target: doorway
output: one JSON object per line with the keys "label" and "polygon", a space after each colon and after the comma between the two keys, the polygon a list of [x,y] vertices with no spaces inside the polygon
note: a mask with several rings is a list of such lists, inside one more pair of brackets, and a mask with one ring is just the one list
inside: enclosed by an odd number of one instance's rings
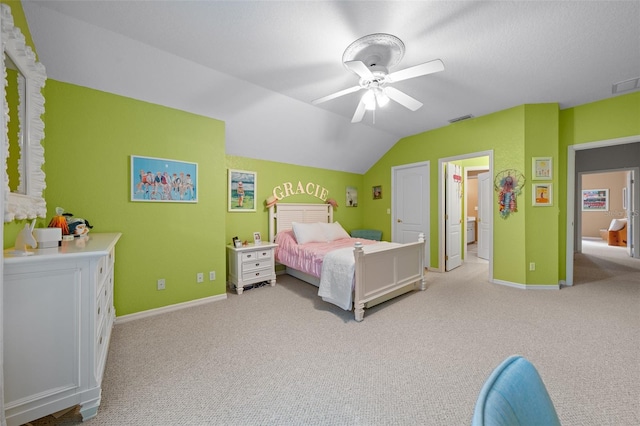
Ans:
{"label": "doorway", "polygon": [[[493,175],[493,151],[490,150],[439,159],[438,167],[438,227],[439,231],[438,250],[438,261],[439,259],[438,271],[442,272],[446,272],[447,240],[447,228],[446,223],[447,213],[446,164],[453,162],[461,164],[464,174],[464,169],[469,168],[481,167],[482,169],[487,170],[490,175]],[[485,203],[487,210],[487,217],[481,217],[479,212],[476,218],[482,223],[486,223],[490,229],[486,234],[488,259],[483,262],[487,262],[487,274],[490,282],[493,278],[493,234],[492,230],[493,226],[493,203],[489,201]],[[469,256],[469,252],[467,249],[462,262],[463,267],[465,261],[475,260],[479,258]],[[463,182],[462,190],[464,195],[466,190]],[[462,216],[466,219],[469,215],[462,213]],[[478,206],[478,211],[480,211],[480,202]],[[478,190],[478,195],[482,192]],[[465,225],[464,230],[468,228]]]}
{"label": "doorway", "polygon": [[[581,224],[581,204],[580,173],[587,169],[592,172],[605,170],[624,169],[632,169],[637,170],[640,166],[638,162],[640,146],[640,135],[568,146],[567,162],[567,202],[566,235],[566,251],[565,255],[566,275],[563,285],[571,286],[574,282],[574,259],[575,253],[581,251],[582,237],[577,227]],[[628,199],[633,203],[629,207],[629,229],[632,233],[631,238],[635,247],[632,260],[640,258],[638,247],[640,240],[640,185],[636,182],[633,186],[632,194],[628,194]],[[580,162],[576,160],[578,150],[581,153],[591,151],[594,155],[589,165],[589,159],[581,156]]]}

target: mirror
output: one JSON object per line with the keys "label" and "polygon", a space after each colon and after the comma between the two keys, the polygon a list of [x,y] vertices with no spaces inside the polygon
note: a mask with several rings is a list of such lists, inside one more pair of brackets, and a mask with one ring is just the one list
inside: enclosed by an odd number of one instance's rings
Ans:
{"label": "mirror", "polygon": [[46,79],[45,67],[35,59],[35,55],[30,47],[26,45],[24,36],[19,28],[15,27],[10,7],[5,4],[0,4],[0,18],[2,43],[4,50],[0,60],[4,74],[3,85],[4,89],[2,119],[2,150],[5,161],[3,194],[5,199],[4,221],[9,222],[18,219],[32,219],[38,217],[46,218],[46,205],[43,195],[45,187],[45,175],[42,169],[44,162],[44,150],[42,143],[44,136],[44,125],[42,118],[44,111],[44,99],[42,92]]}

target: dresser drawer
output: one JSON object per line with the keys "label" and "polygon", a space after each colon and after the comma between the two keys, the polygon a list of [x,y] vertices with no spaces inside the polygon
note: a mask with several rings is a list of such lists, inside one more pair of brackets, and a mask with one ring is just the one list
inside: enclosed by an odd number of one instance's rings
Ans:
{"label": "dresser drawer", "polygon": [[95,281],[96,285],[96,290],[98,290],[102,285],[106,276],[110,270],[108,263],[108,256],[101,256],[97,261],[95,275],[96,273],[96,277]]}

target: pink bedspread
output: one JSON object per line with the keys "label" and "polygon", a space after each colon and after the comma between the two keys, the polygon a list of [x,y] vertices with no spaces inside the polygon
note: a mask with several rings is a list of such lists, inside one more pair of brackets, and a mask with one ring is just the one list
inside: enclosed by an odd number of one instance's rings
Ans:
{"label": "pink bedspread", "polygon": [[349,247],[354,247],[355,242],[360,242],[364,245],[376,244],[379,241],[370,240],[359,238],[348,238],[340,239],[329,242],[315,243],[317,242],[298,245],[292,231],[284,231],[277,234],[274,241],[279,245],[275,250],[276,256],[276,261],[289,267],[303,272],[310,275],[320,278],[322,269],[322,262],[325,255],[329,252],[333,250]]}

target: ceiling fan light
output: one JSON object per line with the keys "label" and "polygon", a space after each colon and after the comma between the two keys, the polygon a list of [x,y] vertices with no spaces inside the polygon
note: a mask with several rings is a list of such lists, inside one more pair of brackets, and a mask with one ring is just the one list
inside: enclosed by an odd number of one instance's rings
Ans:
{"label": "ceiling fan light", "polygon": [[362,97],[362,101],[365,105],[366,110],[375,110],[376,104],[376,98],[374,93],[372,90],[368,90]]}
{"label": "ceiling fan light", "polygon": [[379,89],[375,91],[375,96],[378,106],[383,107],[387,105],[389,103],[390,99],[382,89]]}

